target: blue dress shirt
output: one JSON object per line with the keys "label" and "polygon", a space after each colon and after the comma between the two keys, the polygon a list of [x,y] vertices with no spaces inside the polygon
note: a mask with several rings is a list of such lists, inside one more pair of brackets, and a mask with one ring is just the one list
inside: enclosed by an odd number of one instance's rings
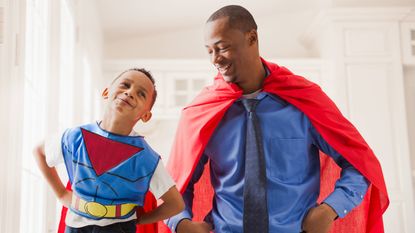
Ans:
{"label": "blue dress shirt", "polygon": [[[362,201],[368,187],[368,181],[349,163],[328,144],[315,129],[306,115],[290,104],[276,96],[265,92],[261,92],[255,97],[260,100],[256,110],[262,132],[266,165],[267,187],[267,200],[269,216],[269,232],[300,233],[303,219],[309,209],[317,205],[320,187],[320,169],[319,150],[332,157],[342,170],[340,179],[336,182],[335,189],[324,201],[334,209],[340,218],[343,217]],[[166,221],[173,233],[181,219],[192,218],[193,185],[199,180],[206,162],[210,161],[211,182],[215,192],[214,194],[212,211],[204,220],[212,224],[216,233],[243,233],[243,195],[245,167],[244,160],[246,122],[247,114],[240,100],[236,101],[228,110],[219,124],[211,138],[183,196],[187,208],[181,213]]]}

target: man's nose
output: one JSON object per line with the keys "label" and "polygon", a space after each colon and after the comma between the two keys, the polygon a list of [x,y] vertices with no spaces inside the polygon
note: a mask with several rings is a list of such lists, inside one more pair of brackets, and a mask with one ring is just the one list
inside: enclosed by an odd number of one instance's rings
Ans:
{"label": "man's nose", "polygon": [[211,60],[212,64],[216,65],[217,64],[221,62],[222,58],[222,57],[219,53],[214,51],[215,52],[212,52],[211,56]]}

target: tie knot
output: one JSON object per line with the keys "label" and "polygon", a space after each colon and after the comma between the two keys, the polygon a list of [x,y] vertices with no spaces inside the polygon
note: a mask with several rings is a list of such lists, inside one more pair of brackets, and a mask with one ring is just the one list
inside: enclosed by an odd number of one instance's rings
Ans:
{"label": "tie knot", "polygon": [[259,102],[259,100],[257,99],[242,99],[242,102],[247,112],[255,112],[255,109],[257,105]]}

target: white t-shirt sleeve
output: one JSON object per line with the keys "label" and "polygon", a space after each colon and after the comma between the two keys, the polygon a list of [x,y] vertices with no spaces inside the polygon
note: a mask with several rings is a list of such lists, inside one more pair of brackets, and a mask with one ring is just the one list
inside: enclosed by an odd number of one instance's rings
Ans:
{"label": "white t-shirt sleeve", "polygon": [[168,191],[171,187],[175,185],[175,184],[171,177],[165,168],[161,160],[160,160],[157,166],[150,182],[150,186],[149,188],[150,192],[152,192],[156,199],[160,199],[160,197]]}
{"label": "white t-shirt sleeve", "polygon": [[45,149],[44,147],[45,153],[46,161],[49,167],[54,167],[64,162],[64,158],[63,157],[61,141],[64,131],[60,132],[58,132],[50,135],[46,138],[45,143]]}

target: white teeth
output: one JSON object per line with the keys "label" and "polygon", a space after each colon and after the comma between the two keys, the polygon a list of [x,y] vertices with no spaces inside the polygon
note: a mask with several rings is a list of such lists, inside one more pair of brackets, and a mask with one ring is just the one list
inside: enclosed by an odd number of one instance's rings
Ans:
{"label": "white teeth", "polygon": [[230,66],[230,64],[224,67],[217,66],[217,69],[221,72],[223,72],[227,70]]}

